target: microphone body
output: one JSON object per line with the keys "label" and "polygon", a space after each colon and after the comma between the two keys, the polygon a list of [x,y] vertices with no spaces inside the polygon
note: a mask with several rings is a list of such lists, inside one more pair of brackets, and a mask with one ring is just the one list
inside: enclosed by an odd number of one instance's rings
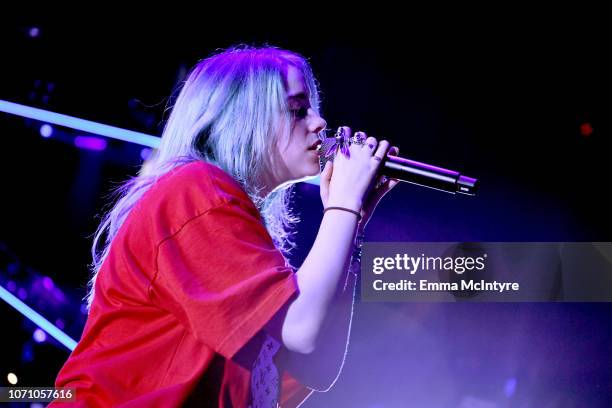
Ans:
{"label": "microphone body", "polygon": [[[458,193],[472,196],[475,195],[478,187],[478,180],[461,174],[458,172],[392,155],[387,155],[387,157],[382,161],[379,174],[402,181],[454,194]],[[343,143],[346,147],[351,142],[338,136],[325,138],[319,148],[319,160],[321,171],[325,166],[326,162],[333,159],[337,151],[341,151]]]}
{"label": "microphone body", "polygon": [[383,161],[381,165],[380,173],[385,176],[407,182],[451,193],[457,193],[475,196],[478,186],[478,180],[461,174],[459,172],[411,160],[397,156],[388,155]]}

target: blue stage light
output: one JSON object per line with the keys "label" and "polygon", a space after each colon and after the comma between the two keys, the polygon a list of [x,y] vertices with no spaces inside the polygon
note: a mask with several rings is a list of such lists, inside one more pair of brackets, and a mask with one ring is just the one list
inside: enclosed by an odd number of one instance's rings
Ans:
{"label": "blue stage light", "polygon": [[72,351],[76,346],[77,342],[71,338],[38,313],[32,309],[4,288],[5,287],[0,286],[0,299],[2,299],[33,322],[35,324],[41,328],[51,336]]}

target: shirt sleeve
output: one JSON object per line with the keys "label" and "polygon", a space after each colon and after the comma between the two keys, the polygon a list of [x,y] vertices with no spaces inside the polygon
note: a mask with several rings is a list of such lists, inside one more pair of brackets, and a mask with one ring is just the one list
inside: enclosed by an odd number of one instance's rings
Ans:
{"label": "shirt sleeve", "polygon": [[293,270],[286,265],[284,257],[274,245],[254,206],[249,206],[238,200],[230,200],[188,221],[179,230],[159,244],[157,256],[157,270],[149,288],[149,295],[154,302],[172,313],[201,341],[229,360],[297,293],[297,282]]}
{"label": "shirt sleeve", "polygon": [[280,396],[280,400],[282,408],[295,408],[301,406],[305,400],[311,396],[314,391],[301,383],[287,371],[284,371],[282,375],[282,384]]}

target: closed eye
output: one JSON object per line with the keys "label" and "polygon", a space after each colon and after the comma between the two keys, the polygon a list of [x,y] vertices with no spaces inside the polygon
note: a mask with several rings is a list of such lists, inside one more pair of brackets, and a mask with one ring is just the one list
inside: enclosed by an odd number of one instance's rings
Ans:
{"label": "closed eye", "polygon": [[292,116],[297,120],[301,120],[305,118],[308,114],[308,110],[309,108],[305,106],[303,106],[296,109],[291,109]]}

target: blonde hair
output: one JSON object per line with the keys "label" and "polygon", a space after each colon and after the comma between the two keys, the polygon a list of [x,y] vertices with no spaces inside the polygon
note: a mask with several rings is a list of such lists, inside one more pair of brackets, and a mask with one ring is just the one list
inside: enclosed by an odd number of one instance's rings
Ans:
{"label": "blonde hair", "polygon": [[93,262],[91,266],[92,275],[86,300],[89,308],[93,299],[96,276],[108,254],[111,243],[135,204],[157,179],[179,165],[196,160],[204,161],[217,165],[239,182],[260,211],[263,220],[276,246],[286,254],[295,246],[291,238],[293,225],[298,221],[289,208],[292,187],[291,183],[280,186],[265,197],[261,197],[262,175],[270,173],[274,158],[272,150],[283,133],[288,131],[291,115],[286,101],[287,73],[288,66],[294,66],[303,74],[312,109],[319,113],[319,99],[318,88],[310,67],[306,60],[297,53],[272,47],[237,46],[224,50],[201,61],[194,67],[182,85],[162,134],[160,146],[153,161],[144,172],[126,182],[116,190],[114,206],[106,213],[95,234],[92,249]]}

